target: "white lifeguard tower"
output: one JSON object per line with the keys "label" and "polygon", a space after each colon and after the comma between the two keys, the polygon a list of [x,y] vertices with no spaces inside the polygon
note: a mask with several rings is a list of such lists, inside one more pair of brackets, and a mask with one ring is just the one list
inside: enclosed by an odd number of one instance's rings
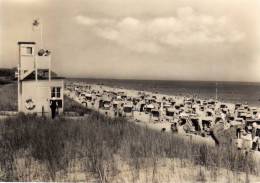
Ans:
{"label": "white lifeguard tower", "polygon": [[55,100],[58,105],[58,112],[63,113],[64,99],[63,93],[64,89],[64,82],[62,78],[59,78],[52,73],[51,68],[51,52],[37,47],[36,42],[18,42],[19,48],[19,52],[18,79],[18,111],[26,113],[36,113],[39,115],[51,115],[50,102],[51,100]]}

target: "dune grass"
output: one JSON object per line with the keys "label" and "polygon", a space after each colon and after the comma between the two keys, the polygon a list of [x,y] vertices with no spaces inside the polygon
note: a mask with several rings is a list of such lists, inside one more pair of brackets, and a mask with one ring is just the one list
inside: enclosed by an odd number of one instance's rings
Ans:
{"label": "dune grass", "polygon": [[84,116],[82,115],[90,113],[90,110],[84,107],[81,107],[83,106],[72,99],[65,95],[64,96],[64,112],[74,112],[78,113],[80,116]]}
{"label": "dune grass", "polygon": [[[90,115],[83,120],[74,120],[72,121],[62,118],[51,120],[30,115],[19,114],[17,117],[7,119],[0,123],[0,158],[1,168],[0,179],[6,181],[29,181],[42,180],[46,181],[50,180],[54,181],[65,180],[61,178],[61,174],[66,177],[73,169],[87,174],[101,182],[109,182],[110,178],[116,176],[120,169],[116,164],[115,156],[119,156],[122,161],[130,164],[134,169],[139,170],[142,168],[146,159],[161,159],[166,158],[187,161],[195,165],[199,165],[208,169],[214,169],[225,168],[237,172],[245,172],[253,174],[258,174],[257,164],[252,157],[229,147],[210,147],[206,145],[200,145],[185,141],[177,136],[154,131],[150,129],[141,127],[129,122],[122,118],[112,119],[92,111]],[[40,172],[34,173],[40,167],[44,167]],[[156,166],[156,160],[155,164],[150,166]],[[24,172],[30,172],[25,175]]]}

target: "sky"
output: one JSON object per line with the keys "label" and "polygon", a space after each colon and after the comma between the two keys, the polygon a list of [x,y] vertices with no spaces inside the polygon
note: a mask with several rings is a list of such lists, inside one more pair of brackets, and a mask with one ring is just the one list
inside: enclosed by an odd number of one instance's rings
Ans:
{"label": "sky", "polygon": [[[69,77],[107,78],[126,79],[192,80],[245,81],[260,82],[260,21],[260,4],[258,0],[153,0],[18,0],[0,0],[0,67],[15,67],[18,63],[18,41],[36,41],[41,46],[52,51],[52,69],[62,76]],[[32,30],[32,23],[34,19],[38,19],[43,29],[43,43],[40,42],[40,30]]]}

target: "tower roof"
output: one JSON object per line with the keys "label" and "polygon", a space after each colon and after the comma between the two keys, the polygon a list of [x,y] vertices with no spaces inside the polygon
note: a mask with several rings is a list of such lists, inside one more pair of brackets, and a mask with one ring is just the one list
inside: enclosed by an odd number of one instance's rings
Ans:
{"label": "tower roof", "polygon": [[18,45],[23,44],[37,44],[34,42],[30,42],[24,41],[20,41],[19,40]]}

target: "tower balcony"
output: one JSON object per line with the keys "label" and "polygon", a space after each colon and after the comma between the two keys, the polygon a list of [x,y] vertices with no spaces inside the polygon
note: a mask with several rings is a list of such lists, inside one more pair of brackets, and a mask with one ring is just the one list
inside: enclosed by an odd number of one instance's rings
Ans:
{"label": "tower balcony", "polygon": [[49,56],[36,56],[35,65],[37,69],[47,70],[50,69],[51,63],[51,55],[47,55]]}

